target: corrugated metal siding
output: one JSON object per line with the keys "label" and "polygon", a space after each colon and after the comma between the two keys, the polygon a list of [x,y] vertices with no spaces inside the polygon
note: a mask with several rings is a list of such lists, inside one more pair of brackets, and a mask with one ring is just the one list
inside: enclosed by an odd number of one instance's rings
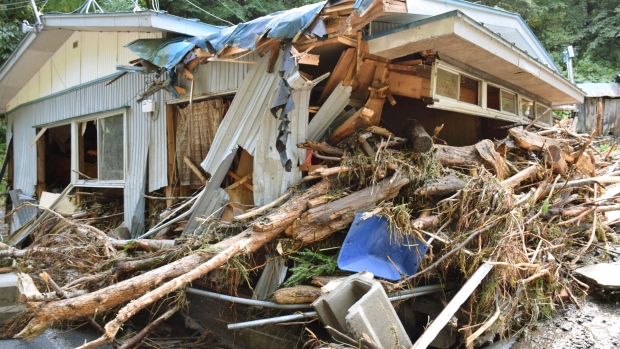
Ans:
{"label": "corrugated metal siding", "polygon": [[350,86],[343,86],[342,82],[340,82],[321,107],[310,122],[308,126],[308,139],[320,141],[328,129],[334,119],[345,107],[348,103],[351,95],[352,87]]}
{"label": "corrugated metal siding", "polygon": [[370,34],[375,34],[395,28],[402,25],[403,24],[396,23],[382,22],[374,21],[370,23]]}
{"label": "corrugated metal siding", "polygon": [[[258,57],[257,53],[253,53],[239,59],[239,60],[247,63],[221,62],[216,61],[208,63],[204,65],[198,65],[192,73],[194,76],[194,96],[199,96],[205,94],[218,93],[237,90],[241,85],[252,66]],[[186,89],[186,93],[180,97],[185,98],[189,97],[191,86],[191,82],[186,79],[181,79],[180,86]]]}
{"label": "corrugated metal siding", "polygon": [[278,84],[277,73],[268,73],[267,69],[270,57],[266,56],[259,59],[251,68],[239,89],[215,136],[212,147],[201,165],[208,173],[214,173],[222,159],[235,150],[238,144],[251,154],[254,155],[255,142],[263,114],[268,107],[269,97]]}
{"label": "corrugated metal siding", "polygon": [[166,115],[166,105],[164,96],[170,96],[166,93],[158,99],[158,110],[154,122],[151,123],[149,149],[149,165],[148,182],[149,186],[148,191],[152,192],[168,185],[167,150]]}
{"label": "corrugated metal siding", "polygon": [[292,95],[296,109],[289,114],[291,132],[287,140],[286,149],[287,156],[292,162],[292,172],[286,172],[281,162],[280,156],[275,146],[277,141],[279,121],[271,113],[268,109],[264,112],[256,145],[256,152],[254,158],[253,192],[255,204],[261,206],[274,201],[283,194],[290,186],[301,178],[301,172],[297,167],[305,161],[305,149],[297,149],[296,144],[306,140],[308,120],[308,107],[311,89],[293,91]]}
{"label": "corrugated metal siding", "polygon": [[[25,193],[33,194],[36,183],[36,147],[30,147],[29,143],[35,137],[35,129],[31,126],[60,121],[69,118],[131,106],[127,110],[128,132],[128,168],[124,193],[125,221],[132,232],[137,232],[144,226],[144,200],[142,196],[146,187],[147,157],[151,135],[157,136],[155,140],[165,139],[165,117],[150,118],[142,113],[134,98],[144,87],[143,77],[137,74],[128,74],[110,86],[104,86],[104,82],[84,87],[22,107],[8,115],[13,126],[14,156],[21,161],[15,161],[14,182],[16,188],[22,189]],[[165,145],[151,148],[153,159],[165,159]],[[155,100],[163,101],[162,91],[154,96]],[[165,168],[165,164],[157,166]]]}
{"label": "corrugated metal siding", "polygon": [[620,97],[620,83],[582,83],[576,85],[586,93],[587,97]]}

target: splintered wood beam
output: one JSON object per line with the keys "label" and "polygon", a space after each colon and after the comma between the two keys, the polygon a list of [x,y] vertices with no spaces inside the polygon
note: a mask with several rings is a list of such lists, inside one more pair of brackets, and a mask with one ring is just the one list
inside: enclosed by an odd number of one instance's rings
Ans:
{"label": "splintered wood beam", "polygon": [[358,41],[346,36],[338,36],[337,39],[338,42],[355,48],[358,47]]}
{"label": "splintered wood beam", "polygon": [[213,57],[213,54],[212,54],[206,50],[205,50],[201,48],[195,48],[194,50],[194,54],[199,58],[208,58]]}

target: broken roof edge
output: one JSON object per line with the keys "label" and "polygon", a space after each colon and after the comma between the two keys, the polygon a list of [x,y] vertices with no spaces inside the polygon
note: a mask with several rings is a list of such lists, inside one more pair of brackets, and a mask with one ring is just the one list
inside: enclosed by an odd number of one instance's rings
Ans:
{"label": "broken roof edge", "polygon": [[[565,87],[562,92],[574,99],[573,103],[582,103],[586,94],[578,86],[571,82],[565,77],[547,65],[543,64],[540,60],[533,57],[526,52],[479,23],[459,10],[455,10],[438,15],[426,18],[371,35],[363,38],[369,43],[370,53],[380,55],[381,57],[383,51],[406,45],[408,43],[396,43],[391,40],[376,40],[385,36],[395,34],[426,25],[438,23],[444,20],[454,20],[455,22],[452,28],[444,28],[444,34],[437,32],[433,34],[433,38],[448,34],[448,32],[455,33],[461,24],[460,28],[464,28],[462,24],[479,31],[506,48],[518,59],[522,57],[540,69],[539,74],[535,75],[538,79],[546,81],[550,84],[553,84],[546,79],[552,78],[558,83]],[[374,51],[371,43],[374,39],[376,42],[384,42],[375,45]],[[377,47],[382,45],[384,46],[388,45],[394,47],[387,48]],[[559,104],[570,104],[562,100]],[[386,58],[396,58],[387,55]],[[428,38],[417,38],[423,40]],[[442,50],[437,50],[440,54]],[[488,49],[484,49],[492,53]]]}
{"label": "broken roof edge", "polygon": [[530,35],[539,46],[549,62],[553,65],[553,67],[557,72],[559,69],[543,45],[530,27],[527,23],[519,13],[514,13],[509,11],[488,6],[476,3],[474,3],[462,0],[431,0],[434,1],[441,2],[458,5],[463,7],[479,9],[516,19],[521,25]]}

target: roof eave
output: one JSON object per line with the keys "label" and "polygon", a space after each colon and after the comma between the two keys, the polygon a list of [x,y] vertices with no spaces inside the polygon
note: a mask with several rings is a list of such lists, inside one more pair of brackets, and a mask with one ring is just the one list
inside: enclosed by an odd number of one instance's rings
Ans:
{"label": "roof eave", "polygon": [[[384,33],[380,33],[367,38],[369,45],[370,53],[391,58],[399,57],[410,53],[414,50],[433,49],[442,54],[442,44],[450,40],[457,40],[460,44],[480,53],[486,52],[486,56],[499,58],[505,64],[510,65],[513,70],[519,69],[519,73],[526,73],[524,77],[533,76],[537,81],[554,89],[562,98],[555,97],[548,100],[554,104],[564,104],[581,103],[585,95],[580,89],[550,67],[533,58],[528,54],[461,12],[456,10],[438,16],[430,17]],[[514,77],[507,78],[497,75],[498,68],[481,65],[475,66],[475,62],[468,62],[467,57],[455,52],[446,53],[446,46],[443,52],[456,59],[508,82],[513,81],[518,78]],[[534,94],[544,96],[546,92],[540,87],[532,84],[523,88]],[[389,41],[381,37],[390,35]]]}

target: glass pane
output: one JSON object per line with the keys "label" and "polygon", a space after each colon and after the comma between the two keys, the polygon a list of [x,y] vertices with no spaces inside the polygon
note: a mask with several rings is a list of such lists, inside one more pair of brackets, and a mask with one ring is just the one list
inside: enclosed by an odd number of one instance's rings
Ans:
{"label": "glass pane", "polygon": [[502,111],[511,113],[515,114],[517,113],[516,108],[516,95],[513,93],[508,92],[504,91],[501,91],[501,109]]}
{"label": "glass pane", "polygon": [[458,74],[454,74],[450,72],[440,69],[438,69],[437,72],[436,93],[440,95],[454,99],[457,99],[458,89],[458,85],[459,78]]}
{"label": "glass pane", "polygon": [[487,108],[500,111],[500,105],[499,101],[500,89],[494,86],[488,85],[487,88]]}
{"label": "glass pane", "polygon": [[[537,117],[545,112],[548,108],[548,107],[536,103],[536,117]],[[546,115],[542,117],[539,121],[544,123],[551,124],[552,122],[552,113],[551,111],[546,114]]]}
{"label": "glass pane", "polygon": [[459,99],[459,101],[468,103],[476,105],[479,105],[479,87],[480,81],[466,77],[461,75]]}
{"label": "glass pane", "polygon": [[533,102],[526,99],[522,99],[520,104],[521,108],[521,114],[525,117],[529,118],[530,119],[534,119],[535,117]]}
{"label": "glass pane", "polygon": [[121,114],[97,120],[98,122],[99,164],[99,180],[124,180],[124,116]]}

